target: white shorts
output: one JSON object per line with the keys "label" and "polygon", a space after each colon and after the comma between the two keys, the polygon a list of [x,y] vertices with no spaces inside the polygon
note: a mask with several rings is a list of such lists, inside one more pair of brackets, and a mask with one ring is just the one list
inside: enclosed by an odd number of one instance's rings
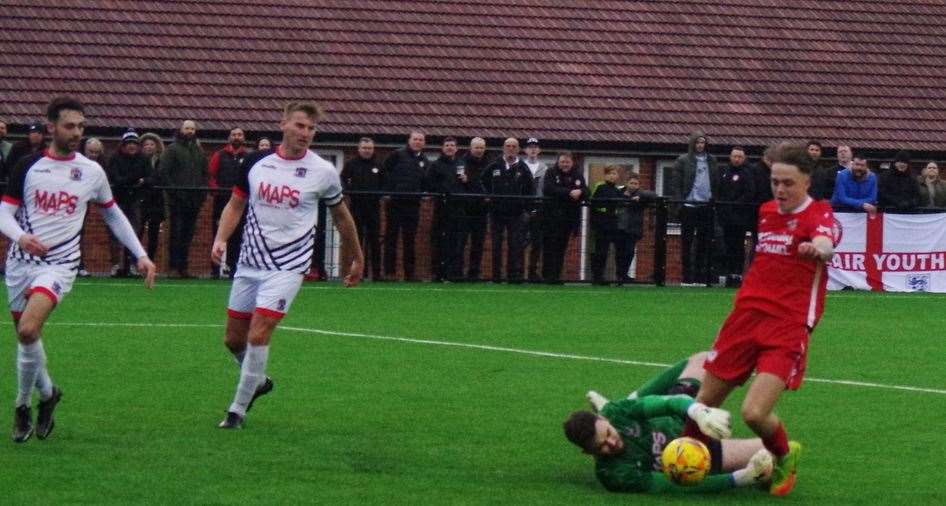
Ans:
{"label": "white shorts", "polygon": [[302,284],[303,275],[295,272],[263,270],[239,264],[233,280],[227,311],[229,316],[233,318],[250,320],[254,312],[270,317],[281,318],[287,313]]}
{"label": "white shorts", "polygon": [[54,265],[41,265],[10,260],[6,265],[5,279],[8,295],[8,304],[13,318],[17,320],[26,307],[27,299],[34,294],[40,294],[47,297],[57,304],[70,292],[76,277],[77,271],[70,267]]}

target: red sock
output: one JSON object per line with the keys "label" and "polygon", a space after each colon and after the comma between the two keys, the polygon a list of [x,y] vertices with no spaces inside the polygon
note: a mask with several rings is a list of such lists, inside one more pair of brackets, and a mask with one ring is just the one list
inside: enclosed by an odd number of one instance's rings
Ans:
{"label": "red sock", "polygon": [[775,431],[769,436],[761,439],[766,449],[770,452],[778,459],[787,454],[789,450],[787,434],[782,423],[779,423]]}
{"label": "red sock", "polygon": [[684,437],[688,437],[696,439],[704,443],[705,444],[709,445],[710,441],[710,437],[702,433],[698,426],[696,422],[689,418],[687,418],[684,429],[682,435]]}

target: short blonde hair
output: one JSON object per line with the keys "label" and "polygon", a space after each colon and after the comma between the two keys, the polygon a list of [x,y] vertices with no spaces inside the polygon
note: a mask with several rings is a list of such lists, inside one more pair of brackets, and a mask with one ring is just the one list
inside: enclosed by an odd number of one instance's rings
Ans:
{"label": "short blonde hair", "polygon": [[322,108],[313,102],[309,101],[294,101],[289,103],[284,107],[283,117],[287,119],[295,112],[303,112],[314,121],[318,121],[322,119],[324,115],[324,112]]}

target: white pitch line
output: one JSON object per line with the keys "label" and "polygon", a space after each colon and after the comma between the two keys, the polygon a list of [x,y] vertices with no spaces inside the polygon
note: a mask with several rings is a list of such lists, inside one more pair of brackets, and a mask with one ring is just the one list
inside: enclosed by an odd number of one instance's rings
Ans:
{"label": "white pitch line", "polygon": [[[468,343],[464,343],[427,339],[421,339],[327,330],[301,327],[281,326],[279,329],[295,332],[400,342],[472,349],[554,358],[611,363],[659,368],[669,367],[670,364],[592,356],[541,351]],[[804,381],[820,383],[935,394],[946,395],[946,389],[938,389],[847,380],[839,380],[807,377]],[[46,325],[73,326],[127,327],[137,327],[224,328],[223,324],[164,323],[74,322],[50,322]]]}

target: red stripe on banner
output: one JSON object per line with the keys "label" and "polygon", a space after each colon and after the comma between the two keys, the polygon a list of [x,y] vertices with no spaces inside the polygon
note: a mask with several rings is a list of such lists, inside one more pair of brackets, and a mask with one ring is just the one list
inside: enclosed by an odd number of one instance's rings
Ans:
{"label": "red stripe on banner", "polygon": [[883,224],[884,218],[882,213],[878,213],[874,216],[867,215],[866,222],[866,247],[865,251],[866,275],[867,282],[872,291],[883,291],[882,272],[880,268],[877,264],[874,255],[882,253],[883,249]]}

